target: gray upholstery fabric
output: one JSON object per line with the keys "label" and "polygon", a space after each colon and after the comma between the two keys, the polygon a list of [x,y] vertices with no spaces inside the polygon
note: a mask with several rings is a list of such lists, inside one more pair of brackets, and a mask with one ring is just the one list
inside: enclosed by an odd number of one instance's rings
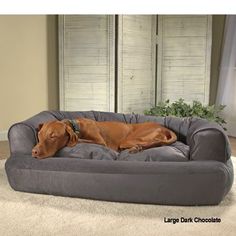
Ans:
{"label": "gray upholstery fabric", "polygon": [[[39,123],[42,123],[51,120],[74,119],[78,117],[83,117],[93,119],[97,121],[109,121],[114,120],[129,123],[139,123],[149,121],[157,122],[173,130],[177,134],[178,140],[190,147],[190,159],[195,160],[216,160],[224,162],[230,158],[231,154],[229,141],[222,128],[218,125],[199,118],[184,118],[182,119],[174,117],[157,117],[132,114],[124,114],[105,112],[90,111],[86,112],[71,112],[49,111],[45,111],[23,122],[15,124],[10,128],[9,135],[10,146],[12,154],[18,153],[27,154],[31,154],[32,147],[37,143],[37,136],[36,129]],[[212,139],[205,138],[209,132]],[[214,145],[219,143],[221,145]]]}
{"label": "gray upholstery fabric", "polygon": [[56,156],[59,157],[70,157],[84,159],[103,160],[116,160],[119,153],[113,150],[108,148],[101,145],[94,144],[80,143],[73,147],[66,147],[57,152]]}
{"label": "gray upholstery fabric", "polygon": [[181,142],[176,142],[170,146],[154,148],[149,149],[138,153],[132,154],[125,150],[120,153],[103,146],[94,144],[88,144],[84,143],[78,144],[73,147],[66,147],[60,150],[55,156],[62,157],[70,157],[83,159],[106,160],[115,160],[138,161],[188,161],[189,155],[189,147]]}
{"label": "gray upholstery fabric", "polygon": [[[230,158],[230,147],[228,139],[221,127],[214,123],[209,123],[208,121],[196,118],[156,117],[132,114],[122,114],[92,111],[84,112],[73,112],[45,111],[25,121],[13,125],[10,129],[8,134],[10,143],[11,156],[6,163],[6,171],[10,185],[13,189],[21,191],[96,199],[116,201],[151,203],[179,205],[195,205],[218,204],[231,188],[233,180],[233,170]],[[41,123],[51,120],[73,119],[79,117],[85,117],[99,121],[114,120],[129,123],[137,123],[149,121],[157,122],[173,130],[177,134],[178,140],[173,145],[149,149],[132,155],[126,151],[119,153],[105,147],[94,144],[79,144],[72,148],[66,147],[62,149],[53,157],[42,160],[38,160],[31,157],[31,151],[37,140],[36,128]]]}

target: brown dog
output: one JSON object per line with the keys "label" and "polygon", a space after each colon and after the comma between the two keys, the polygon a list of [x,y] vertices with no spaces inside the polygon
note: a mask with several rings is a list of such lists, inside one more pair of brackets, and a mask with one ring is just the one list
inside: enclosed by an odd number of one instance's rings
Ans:
{"label": "brown dog", "polygon": [[74,120],[51,121],[39,125],[38,134],[39,143],[32,149],[32,156],[40,159],[52,156],[60,149],[66,146],[72,147],[78,143],[93,143],[106,146],[116,151],[127,149],[132,153],[134,153],[148,148],[171,144],[177,140],[177,138],[174,132],[164,127],[157,123],[151,122],[132,124],[128,124],[120,122],[111,122],[107,121],[103,122],[97,122],[93,120],[84,118],[79,118]]}

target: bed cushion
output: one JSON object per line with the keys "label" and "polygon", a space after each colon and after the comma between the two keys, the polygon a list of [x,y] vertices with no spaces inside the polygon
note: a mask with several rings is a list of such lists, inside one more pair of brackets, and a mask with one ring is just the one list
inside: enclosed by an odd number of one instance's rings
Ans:
{"label": "bed cushion", "polygon": [[84,159],[105,160],[136,161],[150,161],[148,162],[157,161],[189,161],[189,146],[188,146],[181,142],[178,141],[169,146],[164,146],[160,147],[152,148],[136,153],[132,154],[125,150],[119,153],[109,148],[100,145],[94,144],[88,144],[84,143],[78,144],[73,147],[66,147],[57,152],[56,157],[70,157]]}

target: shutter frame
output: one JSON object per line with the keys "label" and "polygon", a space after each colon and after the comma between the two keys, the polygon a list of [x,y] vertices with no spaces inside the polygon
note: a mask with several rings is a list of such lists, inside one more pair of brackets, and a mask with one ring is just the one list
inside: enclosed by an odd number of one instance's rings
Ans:
{"label": "shutter frame", "polygon": [[[114,62],[115,44],[114,46],[115,38],[115,26],[114,28],[115,21],[115,17],[112,15],[97,15],[99,16],[92,15],[87,17],[106,17],[106,23],[107,25],[105,31],[108,34],[102,37],[106,37],[107,43],[105,51],[107,50],[105,61],[106,60],[105,70],[103,70],[106,75],[106,80],[104,77],[104,84],[103,88],[105,95],[103,95],[103,100],[107,103],[103,106],[103,110],[99,108],[99,103],[97,104],[93,103],[93,107],[90,106],[90,101],[94,96],[96,99],[96,93],[94,93],[91,99],[82,99],[78,98],[77,100],[81,100],[81,102],[76,102],[77,106],[73,109],[69,109],[66,100],[66,87],[68,87],[68,83],[66,81],[66,65],[65,67],[66,60],[65,49],[66,38],[65,34],[67,29],[65,27],[65,21],[66,17],[73,17],[72,15],[60,15],[59,18],[59,52],[59,84],[60,106],[60,110],[98,110],[109,111],[114,112],[114,103],[115,105],[114,96]],[[83,82],[78,79],[78,84],[80,81],[83,86]],[[92,64],[90,65],[95,68],[97,66]],[[81,17],[81,15],[76,15],[75,17]],[[86,15],[82,15],[82,17],[86,17]],[[91,81],[91,84],[95,82]],[[86,102],[88,104],[86,107]],[[89,76],[92,77],[92,75]]]}
{"label": "shutter frame", "polygon": [[[119,15],[118,32],[118,98],[118,112],[129,113],[133,112],[137,113],[143,113],[145,109],[149,109],[151,107],[155,105],[155,99],[156,67],[156,16],[152,15],[144,16],[146,15]],[[146,74],[150,77],[145,83],[149,83],[146,87],[143,79],[141,79],[145,77],[145,72],[143,73],[145,66],[142,71],[142,61],[138,61],[141,54],[145,49],[146,46],[149,52],[151,53],[145,56],[150,58],[150,60],[147,65],[148,69]],[[130,33],[128,29],[129,25],[123,22],[125,21],[123,20],[132,22],[129,24],[136,24],[140,23],[140,31],[137,31],[137,27],[133,31],[134,39],[136,35],[140,35],[140,38],[133,43],[132,48],[130,46],[131,44],[129,40],[123,41],[124,36],[127,40]],[[134,91],[136,90],[140,92],[140,86],[142,85],[143,93],[143,98]],[[150,23],[149,25],[150,29],[145,29],[145,20]],[[145,44],[146,42],[142,39],[148,36],[147,41],[151,40],[149,45]],[[129,69],[126,69],[126,63],[130,63]],[[137,63],[135,66],[131,64],[137,59]],[[127,60],[128,57],[131,60]],[[145,99],[143,103],[142,99]],[[133,70],[133,72],[128,72]],[[140,72],[138,75],[138,70]],[[151,18],[149,21],[149,17]],[[134,54],[131,56],[129,55]]]}
{"label": "shutter frame", "polygon": [[[174,16],[162,15],[158,15],[158,46],[157,81],[157,103],[170,98],[171,101],[175,100],[179,98],[176,94],[167,98],[164,91],[167,84],[167,80],[171,77],[165,77],[165,70],[168,70],[168,67],[171,68],[171,65],[167,66],[167,63],[165,66],[165,60],[167,56],[165,58],[165,47],[170,46],[174,51],[175,46],[168,41],[168,37],[165,37],[164,32],[168,29],[168,18],[172,19],[176,18],[177,25],[179,19],[183,18],[183,33],[184,31],[184,24],[189,26],[185,31],[189,31],[189,35],[181,36],[181,28],[176,26],[176,32],[180,35],[172,37],[182,37],[182,38],[186,37],[187,46],[185,47],[191,46],[191,41],[187,41],[187,37],[191,38],[195,36],[193,32],[195,30],[191,27],[191,23],[187,22],[187,17],[191,22],[191,18],[197,18],[200,20],[195,22],[197,28],[201,24],[201,20],[203,21],[205,16],[206,20],[205,26],[206,28],[206,35],[204,39],[205,47],[204,53],[200,55],[205,61],[200,67],[204,72],[204,76],[196,76],[197,80],[195,80],[196,84],[195,86],[191,84],[185,91],[190,90],[191,92],[191,87],[194,88],[192,95],[194,93],[194,89],[196,94],[199,93],[199,101],[206,105],[210,104],[209,103],[210,83],[210,73],[211,55],[212,33],[212,15],[201,15],[203,16],[195,15]],[[186,94],[179,97],[185,97],[186,102],[190,103],[194,99],[193,96],[186,99]],[[194,38],[195,42],[195,45],[201,44],[200,40],[201,36]],[[173,90],[173,94],[182,93],[178,91],[177,86]],[[191,75],[191,70],[187,71],[186,69],[186,77],[189,72],[191,77],[195,75],[193,71]],[[183,76],[185,71],[184,66],[182,66],[182,70]],[[187,81],[183,79],[182,82],[186,84]],[[189,63],[194,63],[190,58]],[[200,77],[202,81],[198,82]],[[168,62],[171,63],[171,58]],[[198,30],[202,33],[204,31]],[[178,43],[173,41],[176,45]],[[201,71],[195,70],[199,73]],[[190,47],[189,50],[193,50]],[[185,23],[184,18],[186,18]],[[169,81],[169,86],[171,83]],[[184,56],[181,57],[184,59]],[[169,24],[170,25],[171,20]],[[184,49],[183,52],[184,55]],[[196,87],[199,86],[199,88]]]}

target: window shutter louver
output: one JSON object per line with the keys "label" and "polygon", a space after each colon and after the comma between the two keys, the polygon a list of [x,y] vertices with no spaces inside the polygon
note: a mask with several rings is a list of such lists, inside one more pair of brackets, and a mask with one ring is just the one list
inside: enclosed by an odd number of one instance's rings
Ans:
{"label": "window shutter louver", "polygon": [[131,113],[129,112],[141,113],[155,104],[155,62],[156,44],[155,40],[156,28],[156,17],[151,15],[119,15],[118,46],[118,112]]}
{"label": "window shutter louver", "polygon": [[114,111],[114,17],[105,15],[67,15],[59,17],[60,69],[60,109],[65,110],[89,110]]}
{"label": "window shutter louver", "polygon": [[212,17],[205,15],[168,15],[158,16],[158,25],[156,25],[157,16],[151,15],[120,15],[116,17],[117,23],[114,16],[102,15],[66,15],[59,18],[60,95],[60,110],[90,110],[113,111],[128,113],[134,112],[139,114],[153,106],[157,102],[167,100],[173,101],[182,98],[187,102],[197,100],[205,104],[209,103],[210,70]]}
{"label": "window shutter louver", "polygon": [[212,21],[211,16],[203,15],[185,15],[171,16],[165,15],[158,17],[158,35],[159,39],[158,52],[158,68],[157,95],[158,101],[162,101],[169,99],[172,101],[182,98],[191,103],[193,99],[208,104],[209,100],[210,72],[211,42],[211,23]]}

